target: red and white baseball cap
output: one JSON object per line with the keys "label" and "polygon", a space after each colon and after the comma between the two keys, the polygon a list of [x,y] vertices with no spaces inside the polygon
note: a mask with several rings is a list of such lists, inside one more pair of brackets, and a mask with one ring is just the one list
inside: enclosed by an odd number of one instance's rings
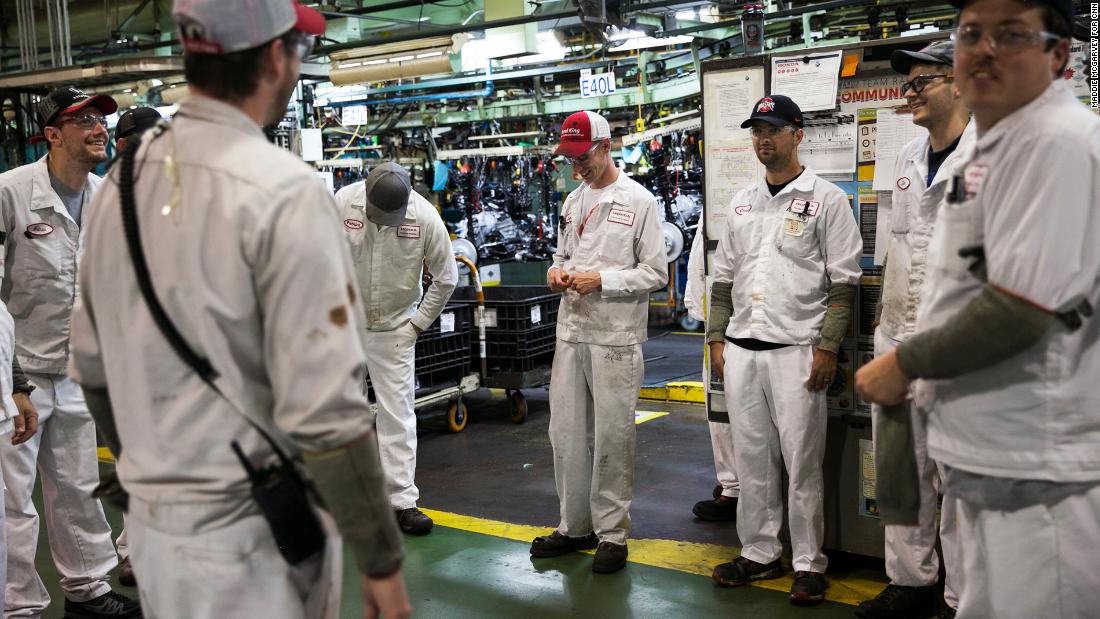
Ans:
{"label": "red and white baseball cap", "polygon": [[555,155],[562,155],[568,157],[579,157],[589,150],[594,143],[611,137],[610,127],[606,119],[597,113],[582,110],[571,115],[562,123],[560,143],[554,152]]}
{"label": "red and white baseball cap", "polygon": [[302,5],[296,0],[175,0],[172,16],[179,28],[181,41],[186,52],[195,54],[222,55],[256,48],[284,34],[293,28],[307,35],[319,36],[325,34],[326,24],[324,16],[314,9]]}

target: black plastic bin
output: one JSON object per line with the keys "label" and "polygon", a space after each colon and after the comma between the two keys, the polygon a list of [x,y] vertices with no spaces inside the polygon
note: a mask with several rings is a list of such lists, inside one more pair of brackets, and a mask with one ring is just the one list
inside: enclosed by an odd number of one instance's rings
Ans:
{"label": "black plastic bin", "polygon": [[[487,365],[488,372],[525,372],[551,363],[556,342],[556,323],[561,294],[550,291],[547,286],[490,286],[484,288],[486,321]],[[474,287],[464,287],[456,290],[452,300],[468,303],[476,317],[476,293]],[[474,359],[478,358],[478,328],[475,321],[471,327],[471,340]]]}

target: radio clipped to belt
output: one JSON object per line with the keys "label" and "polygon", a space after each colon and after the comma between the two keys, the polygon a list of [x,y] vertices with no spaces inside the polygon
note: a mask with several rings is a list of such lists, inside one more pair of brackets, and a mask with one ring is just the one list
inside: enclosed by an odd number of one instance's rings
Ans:
{"label": "radio clipped to belt", "polygon": [[[255,467],[235,440],[230,444],[248,475],[252,485],[251,494],[269,525],[281,554],[290,564],[295,565],[323,551],[326,535],[310,501],[310,486],[293,461],[261,426],[223,393],[215,383],[219,375],[210,363],[191,349],[171,320],[156,296],[142,246],[134,193],[134,168],[136,153],[142,143],[139,137],[129,144],[121,156],[119,187],[123,227],[139,288],[156,325],[177,355],[216,393],[220,396],[266,440],[277,456],[277,463],[264,467]],[[155,140],[169,129],[163,121],[146,133]],[[179,191],[179,175],[173,175],[174,193]]]}

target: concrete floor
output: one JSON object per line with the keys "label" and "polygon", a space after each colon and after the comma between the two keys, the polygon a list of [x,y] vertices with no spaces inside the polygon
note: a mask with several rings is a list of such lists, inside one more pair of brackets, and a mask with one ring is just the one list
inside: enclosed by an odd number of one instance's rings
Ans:
{"label": "concrete floor", "polygon": [[[881,561],[859,559],[848,555],[831,555],[829,600],[815,609],[792,608],[786,597],[790,578],[758,587],[719,589],[706,577],[713,565],[736,556],[736,534],[732,523],[705,523],[692,518],[691,504],[708,497],[715,483],[705,411],[701,406],[641,401],[638,410],[669,413],[639,425],[630,565],[617,575],[594,575],[590,568],[591,557],[579,554],[533,562],[528,553],[529,538],[557,524],[557,505],[547,429],[549,414],[545,388],[526,390],[530,411],[526,424],[512,424],[504,395],[483,390],[466,399],[471,421],[463,433],[449,434],[442,410],[421,414],[418,477],[422,506],[431,511],[439,524],[430,536],[406,539],[407,559],[404,570],[416,617],[594,617],[698,617],[734,614],[761,617],[852,617],[852,604],[875,595],[885,582]],[[37,564],[55,600],[44,617],[61,618],[63,602],[43,532]],[[345,562],[343,617],[362,617],[357,580],[350,560]],[[117,533],[121,522],[117,513],[108,514]],[[671,377],[681,371],[671,365],[660,373]],[[681,343],[694,349],[696,337]],[[665,349],[674,343],[668,340],[659,343]]]}

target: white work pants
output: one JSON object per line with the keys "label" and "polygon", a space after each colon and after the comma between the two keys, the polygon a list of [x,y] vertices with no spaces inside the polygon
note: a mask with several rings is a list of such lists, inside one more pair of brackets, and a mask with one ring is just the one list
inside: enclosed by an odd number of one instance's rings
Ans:
{"label": "white work pants", "polygon": [[415,345],[417,336],[413,324],[409,322],[399,328],[389,331],[368,331],[364,338],[367,357],[367,365],[377,405],[376,429],[382,463],[391,504],[394,509],[405,509],[415,507],[420,495],[415,483],[417,440],[417,427],[414,407],[415,385]]}
{"label": "white work pants", "polygon": [[644,372],[642,345],[606,346],[557,340],[553,362],[550,390],[551,417],[549,433],[554,455],[555,482],[560,503],[561,521],[557,530],[565,536],[582,537],[594,531],[601,541],[625,544],[630,527],[629,508],[632,499],[636,437],[635,408]]}
{"label": "white work pants", "polygon": [[722,495],[729,497],[738,497],[740,493],[740,486],[736,472],[731,424],[730,423],[708,422],[714,459],[715,468],[718,482],[722,487]]}
{"label": "white work pants", "polygon": [[1100,546],[1100,485],[1085,493],[1072,496],[1050,506],[1040,504],[1009,512],[979,509],[962,498],[958,499],[960,534],[965,543],[963,556],[966,578],[957,615],[959,619],[993,618],[1002,619],[1083,619],[1096,616],[1100,605],[1100,587],[1097,580],[1097,550]]}
{"label": "white work pants", "polygon": [[781,484],[784,462],[789,475],[788,504],[790,533],[793,549],[793,566],[796,571],[826,572],[827,559],[821,551],[823,536],[823,465],[827,418],[824,392],[809,392],[804,384],[811,373],[813,346],[793,346],[767,351],[752,351],[727,343],[724,352],[726,399],[732,425],[735,463],[741,487],[737,513],[737,531],[743,546],[741,556],[760,563],[769,563],[781,557],[782,549],[779,534],[783,519]]}
{"label": "white work pants", "polygon": [[245,516],[229,525],[195,532],[189,523],[201,521],[202,505],[157,503],[155,509],[131,498],[131,517],[127,523],[132,545],[130,557],[140,584],[139,592],[144,618],[149,619],[187,619],[225,617],[273,619],[320,619],[336,617],[339,611],[342,562],[340,537],[330,534],[325,552],[292,567],[280,554],[266,519],[256,514]]}
{"label": "white work pants", "polygon": [[5,498],[8,578],[5,602],[5,617],[38,617],[46,608],[51,600],[34,566],[39,534],[39,516],[31,498],[37,473],[41,474],[45,519],[52,557],[60,575],[60,586],[67,598],[77,602],[91,600],[110,591],[109,573],[118,563],[111,537],[111,531],[100,502],[90,495],[99,482],[95,427],[79,386],[65,375],[26,374],[35,389],[30,397],[39,414],[39,430],[28,442],[13,447],[8,440],[0,441],[0,458],[3,462],[3,477],[6,488]]}

